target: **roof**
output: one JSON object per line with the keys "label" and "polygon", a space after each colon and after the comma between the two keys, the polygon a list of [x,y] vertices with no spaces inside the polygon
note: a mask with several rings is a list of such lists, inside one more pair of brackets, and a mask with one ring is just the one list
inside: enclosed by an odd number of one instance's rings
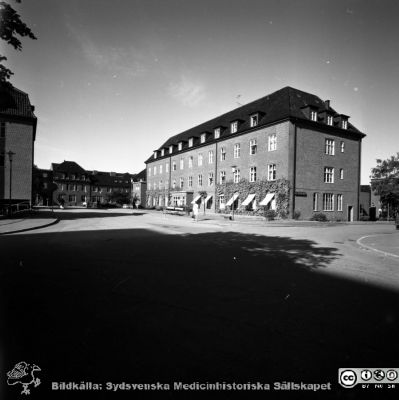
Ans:
{"label": "roof", "polygon": [[52,164],[52,168],[54,172],[60,172],[75,173],[86,174],[87,173],[80,165],[73,161],[67,161],[63,160],[65,161],[59,164],[53,163]]}
{"label": "roof", "polygon": [[143,170],[139,172],[139,173],[134,176],[134,182],[145,181],[146,179],[146,169],[143,169]]}
{"label": "roof", "polygon": [[4,84],[0,84],[0,114],[10,115],[11,116],[22,117],[31,119],[36,120],[36,117],[33,112],[34,107],[31,105],[28,94],[14,87],[10,84],[6,84],[2,83]]}
{"label": "roof", "polygon": [[[309,121],[302,109],[308,106],[317,109],[320,113],[326,111],[336,116],[344,114],[339,114],[331,107],[326,105],[324,101],[315,95],[287,86],[273,93],[226,113],[171,137],[156,150],[166,149],[171,145],[176,145],[180,142],[187,142],[190,137],[198,137],[205,132],[212,132],[217,127],[222,127],[229,128],[231,121],[243,121],[239,125],[237,133],[231,134],[227,128],[221,135],[221,139],[225,138],[250,129],[250,115],[260,113],[259,127],[290,118],[295,118]],[[357,134],[361,137],[366,136],[348,122],[348,127],[346,131]],[[146,162],[153,161],[155,157],[152,155]],[[207,142],[207,145],[216,139],[210,138]]]}
{"label": "roof", "polygon": [[117,186],[130,187],[131,183],[131,179],[134,175],[127,173],[117,173],[97,171],[85,171],[89,173],[91,178],[94,178],[93,181],[94,184],[100,186]]}

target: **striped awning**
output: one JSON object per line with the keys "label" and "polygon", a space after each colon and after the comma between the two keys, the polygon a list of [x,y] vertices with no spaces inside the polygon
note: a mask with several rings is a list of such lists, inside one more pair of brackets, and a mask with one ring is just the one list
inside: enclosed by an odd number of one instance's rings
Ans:
{"label": "striped awning", "polygon": [[208,195],[205,200],[205,204],[207,204],[207,202],[214,196],[212,195]]}
{"label": "striped awning", "polygon": [[239,194],[237,193],[235,193],[226,204],[226,206],[231,206],[235,200],[239,197]]}
{"label": "striped awning", "polygon": [[268,193],[264,199],[258,204],[261,206],[267,206],[270,201],[274,198],[275,194],[276,193]]}
{"label": "striped awning", "polygon": [[255,198],[255,194],[249,194],[245,200],[241,203],[241,205],[246,206],[250,204],[254,199]]}
{"label": "striped awning", "polygon": [[201,195],[197,195],[193,200],[191,203],[192,204],[196,203],[201,197]]}

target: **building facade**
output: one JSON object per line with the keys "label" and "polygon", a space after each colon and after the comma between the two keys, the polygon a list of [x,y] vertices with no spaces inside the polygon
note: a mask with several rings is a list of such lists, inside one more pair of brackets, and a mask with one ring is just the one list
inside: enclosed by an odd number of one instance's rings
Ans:
{"label": "building facade", "polygon": [[34,158],[34,144],[36,133],[37,119],[34,113],[34,108],[31,104],[28,95],[9,84],[0,84],[0,207],[10,202],[14,204],[21,203],[30,203],[32,199],[32,173]]}
{"label": "building facade", "polygon": [[362,140],[365,135],[349,123],[347,115],[338,113],[331,107],[329,101],[323,101],[319,97],[289,87],[285,88],[197,126],[170,138],[146,161],[147,171],[147,206],[182,205],[189,206],[197,201],[204,210],[221,212],[234,210],[238,212],[263,213],[265,209],[274,209],[279,215],[307,219],[320,212],[333,220],[358,220],[359,211],[360,161]]}

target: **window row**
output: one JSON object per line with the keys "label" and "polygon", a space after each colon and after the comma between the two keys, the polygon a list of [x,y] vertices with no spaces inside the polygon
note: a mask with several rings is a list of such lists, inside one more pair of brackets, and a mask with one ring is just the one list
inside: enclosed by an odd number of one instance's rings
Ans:
{"label": "window row", "polygon": [[[336,197],[336,210],[335,207],[335,195],[332,193],[323,193],[322,196],[322,210],[325,211],[343,211],[343,195],[341,194],[337,194]],[[319,211],[319,200],[320,194],[316,192],[316,193],[313,194],[313,211]]]}
{"label": "window row", "polygon": [[[334,180],[335,168],[331,167],[324,167],[324,183],[334,183]],[[339,177],[341,180],[344,179],[344,171],[341,167],[341,169],[339,169]]]}
{"label": "window row", "polygon": [[[335,155],[335,140],[333,139],[325,139],[325,154],[330,155]],[[344,153],[345,149],[345,143],[344,141],[340,141],[340,152],[343,153]]]}
{"label": "window row", "polygon": [[[267,171],[267,180],[272,181],[276,180],[276,164],[269,164]],[[152,187],[156,191],[156,189],[164,189],[168,188],[169,181],[166,181],[164,187],[164,183],[161,179],[158,183],[154,182],[151,187],[150,181],[148,184],[148,188],[150,191]],[[174,189],[178,187],[182,190],[185,186],[185,180],[182,176],[178,182],[176,179],[172,180],[172,185],[170,186]],[[256,182],[257,178],[257,167],[251,167],[249,170],[249,182]],[[240,182],[241,178],[241,173],[240,169],[234,167],[232,173],[233,171],[233,182],[236,183]],[[207,182],[208,186],[212,186],[214,182],[214,173],[209,171],[207,178]],[[219,183],[222,184],[226,182],[226,171],[220,171],[219,176]],[[198,174],[197,179],[197,186],[204,186],[204,179],[203,174]],[[193,187],[193,177],[190,175],[187,179],[187,184],[189,188]]]}
{"label": "window row", "polygon": [[[317,122],[318,120],[318,114],[316,111],[312,110],[310,112],[310,118],[312,121]],[[327,125],[332,126],[334,125],[334,119],[332,115],[327,115],[327,121],[326,119]],[[347,119],[342,119],[339,127],[343,129],[347,129],[348,127],[348,123]]]}

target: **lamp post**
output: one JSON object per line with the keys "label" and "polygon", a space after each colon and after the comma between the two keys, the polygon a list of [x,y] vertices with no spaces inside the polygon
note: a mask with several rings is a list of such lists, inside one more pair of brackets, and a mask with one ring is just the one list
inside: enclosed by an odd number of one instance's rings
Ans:
{"label": "lamp post", "polygon": [[10,217],[12,213],[12,204],[11,206],[12,200],[12,166],[13,156],[16,154],[10,150],[5,154],[7,154],[9,158],[10,168],[9,187],[9,213]]}

